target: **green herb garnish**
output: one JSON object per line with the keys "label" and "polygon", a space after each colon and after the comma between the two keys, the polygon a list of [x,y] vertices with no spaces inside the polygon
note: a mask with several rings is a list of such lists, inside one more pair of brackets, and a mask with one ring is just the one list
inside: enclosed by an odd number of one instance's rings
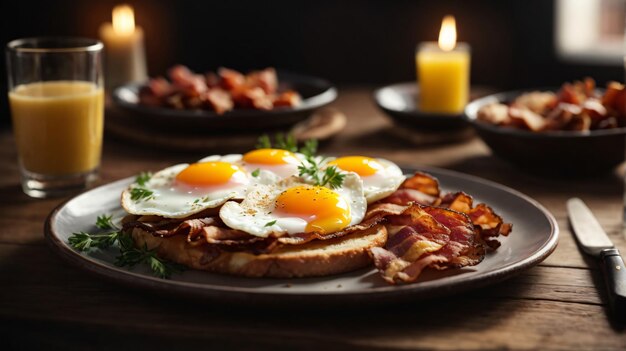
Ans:
{"label": "green herb garnish", "polygon": [[256,147],[258,149],[269,148],[273,147],[272,146],[269,136],[266,134],[264,134],[260,136],[257,142]]}
{"label": "green herb garnish", "polygon": [[139,187],[135,187],[130,190],[131,198],[131,200],[137,201],[142,200],[147,200],[153,197],[154,192],[145,188]]}
{"label": "green herb garnish", "polygon": [[297,142],[293,134],[287,134],[286,136],[282,133],[277,133],[275,137],[275,148],[281,149],[293,152],[297,152],[298,151]]}
{"label": "green herb garnish", "polygon": [[320,164],[323,163],[323,159],[318,161],[312,156],[307,158],[298,166],[299,176],[310,178],[316,186],[327,186],[333,189],[340,188],[346,175],[338,170],[336,166],[331,166],[324,169],[320,169]]}
{"label": "green herb garnish", "polygon": [[256,178],[257,177],[258,177],[260,173],[260,169],[256,168],[258,169],[256,169],[252,172],[251,173],[252,176]]}
{"label": "green herb garnish", "polygon": [[144,187],[149,180],[151,179],[152,175],[152,173],[150,172],[141,172],[140,174],[136,176],[135,183],[137,183],[140,187]]}
{"label": "green herb garnish", "polygon": [[109,247],[113,245],[118,239],[120,232],[114,232],[102,234],[90,234],[82,231],[77,233],[73,233],[68,240],[70,246],[79,251],[88,251],[93,248],[104,249]]}
{"label": "green herb garnish", "polygon": [[336,166],[331,166],[324,169],[324,174],[321,181],[319,185],[324,186],[328,185],[332,189],[340,188],[344,181],[345,175],[338,170]]}
{"label": "green herb garnish", "polygon": [[74,233],[67,239],[71,247],[79,251],[89,251],[93,249],[105,249],[111,247],[117,243],[119,247],[119,254],[116,258],[115,265],[122,267],[133,267],[141,263],[147,264],[151,269],[153,274],[161,278],[168,278],[173,273],[182,271],[184,267],[162,259],[157,256],[155,250],[149,250],[145,244],[142,248],[135,247],[132,237],[120,230],[113,224],[111,215],[101,215],[97,217],[96,226],[102,229],[111,229],[116,231],[105,233],[91,234],[83,231]]}
{"label": "green herb garnish", "polygon": [[267,134],[261,135],[257,141],[256,147],[257,149],[268,148],[272,148],[281,149],[293,152],[299,152],[307,156],[312,156],[316,154],[318,144],[317,140],[313,139],[306,140],[301,148],[298,148],[298,144],[296,139],[293,134],[289,134],[277,133],[274,137],[274,143],[272,143],[271,138]]}
{"label": "green herb garnish", "polygon": [[276,224],[277,220],[272,220],[274,221],[267,222],[264,226],[264,227],[268,227],[273,225]]}
{"label": "green herb garnish", "polygon": [[[333,189],[340,188],[346,175],[338,170],[336,166],[321,168],[324,160],[316,158],[318,143],[316,139],[310,139],[304,142],[304,145],[298,149],[296,138],[291,134],[286,135],[281,133],[275,135],[275,142],[273,146],[270,137],[265,134],[258,139],[257,148],[277,148],[287,150],[293,152],[300,152],[305,156],[305,160],[298,167],[300,177],[305,177],[310,179],[314,185],[321,186],[327,186]],[[255,177],[258,175],[257,170],[251,173]]]}
{"label": "green herb garnish", "polygon": [[115,265],[122,267],[133,267],[141,263],[146,264],[149,266],[155,276],[162,278],[169,278],[172,273],[177,273],[183,270],[183,266],[165,260],[158,257],[155,250],[149,250],[146,244],[142,247],[138,248],[134,246],[134,243],[130,235],[123,235],[118,240],[120,248],[120,255],[116,257]]}
{"label": "green herb garnish", "polygon": [[305,141],[303,147],[300,148],[299,152],[303,154],[307,157],[313,157],[317,152],[318,143],[316,139],[310,139]]}
{"label": "green herb garnish", "polygon": [[97,217],[96,223],[95,223],[98,228],[106,230],[110,229],[113,230],[117,230],[118,228],[113,224],[112,219],[112,215],[107,216],[105,215],[101,215]]}

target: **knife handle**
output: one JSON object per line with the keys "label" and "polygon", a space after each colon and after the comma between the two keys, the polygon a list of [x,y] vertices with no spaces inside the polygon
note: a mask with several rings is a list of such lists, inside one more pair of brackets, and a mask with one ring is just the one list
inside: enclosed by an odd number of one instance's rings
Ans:
{"label": "knife handle", "polygon": [[626,320],[626,267],[618,249],[606,249],[601,251],[602,269],[604,276],[608,294],[610,308],[615,317],[621,320]]}

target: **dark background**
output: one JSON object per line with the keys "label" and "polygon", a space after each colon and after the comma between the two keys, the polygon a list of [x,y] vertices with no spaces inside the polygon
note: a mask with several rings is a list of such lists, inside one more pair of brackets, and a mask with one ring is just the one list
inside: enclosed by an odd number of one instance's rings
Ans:
{"label": "dark background", "polygon": [[[191,1],[137,0],[128,2],[135,8],[136,23],[144,29],[150,75],[162,74],[171,64],[182,63],[202,72],[224,66],[243,70],[268,66],[324,77],[341,86],[362,84],[377,85],[414,79],[415,73],[413,54],[418,41],[436,41],[443,15],[450,14],[456,15],[459,40],[467,42],[472,46],[472,84],[493,86],[497,90],[559,85],[564,81],[591,75],[601,84],[609,80],[624,80],[623,68],[619,66],[595,66],[561,62],[554,51],[554,2],[549,0],[504,1],[496,0],[451,1],[447,0],[427,1],[416,0],[374,1],[357,0],[279,1]],[[1,36],[3,44],[15,38],[45,35],[65,35],[97,37],[100,24],[111,19],[111,8],[124,0],[81,1],[73,0],[43,1],[21,0],[4,0],[0,6],[3,15]],[[4,59],[2,55],[0,74],[0,126],[8,126],[9,118],[6,96],[6,78]]]}

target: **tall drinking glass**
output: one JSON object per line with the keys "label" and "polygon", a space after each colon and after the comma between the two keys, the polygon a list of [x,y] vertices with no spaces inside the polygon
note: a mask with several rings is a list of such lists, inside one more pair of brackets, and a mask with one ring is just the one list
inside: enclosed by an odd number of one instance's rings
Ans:
{"label": "tall drinking glass", "polygon": [[96,179],[101,156],[104,106],[102,63],[102,43],[96,40],[81,38],[50,38],[19,39],[9,42],[6,48],[9,98],[23,191],[31,197],[43,197],[60,196],[86,188]]}

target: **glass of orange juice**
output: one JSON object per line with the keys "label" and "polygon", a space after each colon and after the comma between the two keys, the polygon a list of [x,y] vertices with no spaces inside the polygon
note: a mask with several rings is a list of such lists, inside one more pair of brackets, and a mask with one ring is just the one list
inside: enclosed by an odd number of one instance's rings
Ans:
{"label": "glass of orange juice", "polygon": [[6,48],[10,107],[24,193],[39,198],[65,195],[86,188],[96,179],[101,157],[104,105],[102,62],[103,44],[97,40],[82,38],[29,38],[10,41]]}

